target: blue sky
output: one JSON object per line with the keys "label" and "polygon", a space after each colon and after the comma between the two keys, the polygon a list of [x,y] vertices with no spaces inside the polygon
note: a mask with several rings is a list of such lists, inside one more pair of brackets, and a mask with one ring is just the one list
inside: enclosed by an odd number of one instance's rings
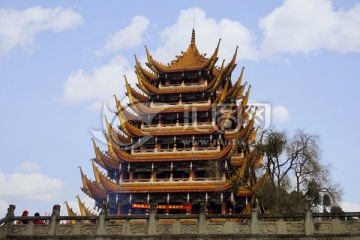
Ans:
{"label": "blue sky", "polygon": [[80,190],[81,182],[78,165],[93,179],[90,159],[94,157],[90,129],[102,130],[103,103],[113,106],[112,94],[124,97],[124,73],[131,82],[135,82],[134,68],[134,53],[145,66],[145,43],[156,59],[166,63],[174,59],[175,55],[186,49],[190,41],[191,29],[195,26],[199,51],[211,54],[221,37],[220,59],[229,61],[237,45],[239,50],[234,79],[238,76],[241,66],[245,67],[244,79],[253,86],[251,94],[252,101],[272,104],[271,127],[291,132],[298,128],[321,136],[322,161],[331,165],[331,174],[334,183],[339,183],[343,190],[343,206],[345,210],[360,211],[360,195],[357,184],[360,165],[357,155],[357,148],[360,141],[360,111],[358,106],[360,90],[360,5],[356,1],[290,0],[285,1],[170,1],[90,1],[0,1],[0,154],[0,214],[4,215],[9,202],[17,205],[16,213],[20,214],[25,208],[33,212],[50,212],[53,204],[60,203],[65,211],[63,203],[67,199],[75,208],[75,197],[78,193],[85,202],[92,203]]}

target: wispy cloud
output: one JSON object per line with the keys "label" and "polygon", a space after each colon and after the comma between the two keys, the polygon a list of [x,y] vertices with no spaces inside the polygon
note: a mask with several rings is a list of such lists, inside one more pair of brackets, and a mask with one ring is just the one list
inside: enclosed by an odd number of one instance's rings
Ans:
{"label": "wispy cloud", "polygon": [[73,28],[83,23],[84,20],[80,14],[68,8],[59,7],[53,8],[31,7],[23,11],[19,11],[11,9],[0,9],[0,55],[4,55],[10,53],[15,47],[20,47],[25,50],[31,50],[35,42],[36,35],[41,32],[47,31],[60,32]]}
{"label": "wispy cloud", "polygon": [[39,170],[40,167],[39,164],[33,162],[27,161],[23,162],[22,162],[18,168],[20,171],[29,172],[33,172],[37,170]]}
{"label": "wispy cloud", "polygon": [[125,96],[124,89],[125,82],[123,76],[126,75],[131,79],[135,79],[135,74],[133,69],[128,62],[127,59],[122,56],[118,55],[105,64],[101,66],[94,68],[90,73],[85,71],[84,69],[80,69],[69,75],[65,82],[63,95],[59,100],[67,104],[76,104],[85,103],[90,105],[90,108],[101,107],[103,102],[109,101],[113,104],[113,95],[116,94],[121,98]]}
{"label": "wispy cloud", "polygon": [[219,59],[225,59],[229,61],[233,55],[237,46],[239,47],[238,54],[238,60],[245,59],[256,59],[256,51],[254,43],[255,38],[251,31],[238,21],[224,18],[218,21],[212,18],[207,16],[205,11],[199,8],[188,8],[190,9],[181,10],[178,16],[176,23],[166,28],[160,32],[162,46],[157,49],[153,50],[153,55],[159,60],[165,62],[169,62],[174,59],[175,55],[179,55],[179,51],[186,49],[190,43],[191,38],[191,30],[193,27],[193,20],[194,12],[196,12],[196,24],[195,26],[197,38],[197,45],[201,53],[212,54],[219,39],[222,39],[219,55]]}
{"label": "wispy cloud", "polygon": [[[64,85],[64,89],[63,94],[59,100],[64,103],[69,104],[78,104],[87,103],[90,110],[98,110],[102,107],[104,103],[113,103],[113,94],[117,94],[119,98],[123,98],[125,95],[123,90],[125,83],[123,76],[126,75],[130,81],[134,81],[136,79],[133,67],[124,56],[118,54],[106,63],[100,66],[94,68],[90,71],[83,69],[79,69],[75,71],[68,76]],[[107,39],[103,49],[97,52],[97,56],[108,53],[113,53],[120,49],[133,47],[138,45],[142,42],[150,21],[146,17],[140,16],[134,16],[131,21],[130,24],[116,32]]]}
{"label": "wispy cloud", "polygon": [[132,18],[132,19],[129,25],[122,29],[121,29],[113,34],[107,39],[105,44],[102,50],[97,52],[97,55],[101,55],[107,53],[115,52],[121,49],[134,47],[138,45],[143,41],[144,35],[146,32],[149,24],[149,20],[143,16],[136,16]]}

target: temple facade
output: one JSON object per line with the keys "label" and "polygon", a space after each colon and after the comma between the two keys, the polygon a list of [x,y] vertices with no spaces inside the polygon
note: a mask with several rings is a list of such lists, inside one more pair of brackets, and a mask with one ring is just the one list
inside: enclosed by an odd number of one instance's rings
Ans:
{"label": "temple facade", "polygon": [[[146,214],[151,204],[156,204],[158,214],[186,214],[204,211],[200,206],[206,206],[205,212],[217,214],[234,213],[249,213],[253,194],[264,179],[264,176],[257,176],[256,169],[261,165],[262,157],[254,146],[263,139],[255,126],[256,108],[248,105],[248,101],[251,87],[242,82],[244,67],[239,77],[232,81],[232,73],[236,65],[237,47],[230,62],[217,63],[220,44],[220,39],[211,57],[199,53],[196,44],[194,29],[188,49],[167,65],[159,63],[146,48],[147,61],[145,69],[135,56],[135,70],[138,82],[137,87],[131,86],[125,76],[126,94],[129,101],[128,105],[123,104],[114,96],[120,125],[116,126],[106,119],[107,128],[105,133],[108,147],[106,151],[100,149],[93,139],[95,157],[92,162],[94,174],[91,181],[80,168],[84,192],[96,201],[96,206],[101,207],[105,202],[109,214]],[[81,215],[88,215],[92,213],[82,210]]]}

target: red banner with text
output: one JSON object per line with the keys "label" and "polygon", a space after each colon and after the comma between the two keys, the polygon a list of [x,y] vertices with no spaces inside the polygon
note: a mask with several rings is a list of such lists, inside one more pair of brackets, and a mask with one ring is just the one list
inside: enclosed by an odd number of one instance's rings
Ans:
{"label": "red banner with text", "polygon": [[[166,209],[173,210],[190,210],[192,209],[192,205],[190,204],[186,204],[184,205],[157,205],[157,209],[163,209],[168,210]],[[148,209],[150,208],[150,204],[132,204],[132,208],[139,208]]]}

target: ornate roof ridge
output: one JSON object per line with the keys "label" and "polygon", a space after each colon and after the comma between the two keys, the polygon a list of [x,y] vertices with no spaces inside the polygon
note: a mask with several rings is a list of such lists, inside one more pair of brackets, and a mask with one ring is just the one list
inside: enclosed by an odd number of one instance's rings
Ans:
{"label": "ornate roof ridge", "polygon": [[242,80],[244,71],[245,68],[243,67],[239,77],[235,83],[232,87],[229,87],[229,90],[226,96],[227,98],[232,99],[236,97],[241,89],[243,85],[241,85]]}
{"label": "ornate roof ridge", "polygon": [[265,182],[268,178],[268,174],[266,173],[262,175],[262,176],[254,185],[249,188],[244,187],[240,187],[236,194],[238,196],[246,197],[251,196],[253,196],[255,191],[261,186],[263,182]]}
{"label": "ornate roof ridge", "polygon": [[150,129],[146,131],[145,129],[142,129],[133,125],[127,121],[123,125],[129,133],[133,136],[170,136],[175,135],[179,136],[184,135],[204,135],[216,133],[226,119],[224,120],[219,122],[215,127],[211,124],[207,126],[196,126],[191,124],[172,128],[167,127],[154,129]]}
{"label": "ornate roof ridge", "polygon": [[154,73],[149,71],[141,66],[141,65],[136,56],[137,55],[134,55],[135,59],[135,64],[136,62],[135,68],[135,72],[136,74],[140,74],[144,77],[151,81],[157,81],[159,80],[158,75]]}
{"label": "ornate roof ridge", "polygon": [[231,183],[228,181],[222,182],[224,181],[209,182],[206,186],[202,181],[196,182],[197,181],[189,182],[185,182],[163,183],[159,182],[155,183],[138,183],[133,185],[129,183],[123,184],[119,183],[115,183],[110,180],[104,176],[101,176],[100,180],[105,188],[110,192],[117,193],[146,192],[183,192],[184,190],[190,192],[210,192],[208,191],[214,192],[225,191],[231,187]]}
{"label": "ornate roof ridge", "polygon": [[96,145],[94,141],[94,148],[96,156],[97,162],[101,167],[108,170],[111,169],[116,169],[119,167],[119,163],[110,156],[100,150]]}
{"label": "ornate roof ridge", "polygon": [[65,201],[66,206],[67,208],[68,216],[77,216],[79,215],[75,213],[72,208],[71,209],[67,201]]}
{"label": "ornate roof ridge", "polygon": [[197,156],[194,155],[193,152],[178,152],[174,153],[170,152],[166,152],[159,154],[155,154],[157,158],[154,158],[153,154],[141,154],[133,155],[124,151],[116,146],[115,145],[113,149],[115,153],[119,160],[127,162],[146,162],[150,161],[157,162],[161,162],[165,161],[170,158],[174,161],[185,161],[187,160],[192,161],[215,160],[226,158],[234,147],[234,144],[228,144],[222,149],[218,152],[214,153],[205,151]]}
{"label": "ornate roof ridge", "polygon": [[190,44],[185,52],[181,51],[182,55],[178,55],[175,60],[171,61],[168,65],[163,64],[153,58],[148,49],[146,45],[145,48],[148,61],[147,65],[155,74],[162,73],[167,73],[179,71],[193,71],[205,69],[209,69],[215,66],[218,56],[217,58],[220,43],[221,39],[219,41],[215,50],[213,54],[209,59],[204,56],[207,54],[200,54],[197,48],[195,41],[195,31],[193,28],[192,33],[192,38]]}
{"label": "ornate roof ridge", "polygon": [[82,189],[86,195],[87,194],[90,197],[94,199],[97,198],[103,199],[106,198],[106,193],[104,189],[103,189],[95,183],[90,181],[83,172],[81,168],[82,167],[78,167],[80,168],[82,183],[83,181],[83,187]]}
{"label": "ornate roof ridge", "polygon": [[[116,115],[118,116],[119,120],[121,120],[120,118],[121,116],[119,115],[125,115],[126,119],[129,119],[133,121],[141,122],[142,121],[139,116],[134,114],[131,112],[124,106],[121,103],[117,98],[115,94],[114,96],[117,110]],[[126,136],[123,136],[127,138],[129,137],[125,135],[127,134],[125,133],[122,133]],[[129,143],[129,141],[126,142]],[[134,112],[136,113],[135,110]]]}
{"label": "ornate roof ridge", "polygon": [[[147,106],[141,102],[131,93],[128,94],[128,95],[130,102],[129,107],[135,112],[140,115],[140,114],[144,113],[151,114],[155,114],[159,113],[159,109],[152,108]],[[186,105],[186,110],[190,111],[195,108],[198,112],[211,110],[210,109],[221,100],[222,92],[219,92],[216,99],[210,104],[208,104],[200,106],[196,106]],[[178,106],[167,107],[161,110],[162,113],[170,113],[183,112],[185,108],[185,106],[184,105],[180,106],[176,105]]]}
{"label": "ornate roof ridge", "polygon": [[76,198],[78,199],[78,203],[81,214],[81,216],[95,216],[95,214],[88,209],[82,201],[81,203],[81,200],[79,196],[77,194]]}
{"label": "ornate roof ridge", "polygon": [[[139,92],[131,86],[128,82],[126,75],[124,75],[125,81],[126,83],[127,91],[131,91],[133,95],[135,95],[139,100],[144,101],[146,102],[150,100],[149,97]],[[141,88],[140,90],[142,90]],[[145,93],[146,95],[146,92]]]}
{"label": "ornate roof ridge", "polygon": [[224,70],[224,76],[229,77],[231,77],[231,75],[237,64],[236,65],[236,60],[238,49],[239,47],[237,46],[234,54],[232,59],[226,66]]}

